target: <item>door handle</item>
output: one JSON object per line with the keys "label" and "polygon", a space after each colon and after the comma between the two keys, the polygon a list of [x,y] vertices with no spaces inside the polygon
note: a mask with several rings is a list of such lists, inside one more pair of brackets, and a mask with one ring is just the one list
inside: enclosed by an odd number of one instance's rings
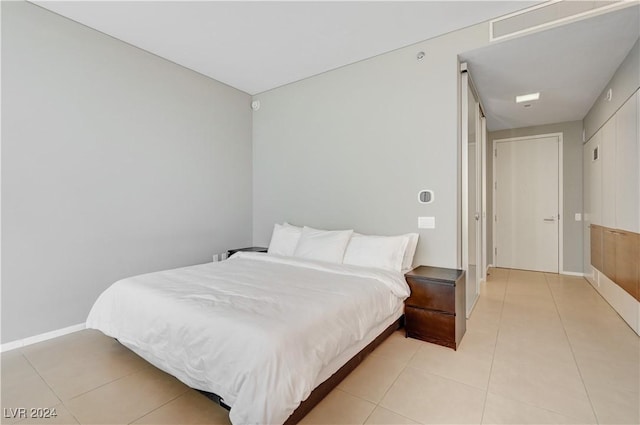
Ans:
{"label": "door handle", "polygon": [[475,213],[475,216],[474,217],[476,221],[478,221],[480,217],[480,214],[479,213]]}
{"label": "door handle", "polygon": [[552,218],[544,218],[543,220],[547,222],[551,222],[555,221],[555,217],[550,217]]}

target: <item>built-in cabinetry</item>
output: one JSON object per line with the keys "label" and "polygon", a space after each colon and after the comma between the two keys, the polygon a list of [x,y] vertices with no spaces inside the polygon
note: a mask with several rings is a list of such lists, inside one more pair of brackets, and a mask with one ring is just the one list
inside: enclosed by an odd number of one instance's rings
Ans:
{"label": "built-in cabinetry", "polygon": [[585,254],[586,276],[594,286],[636,332],[640,333],[640,149],[640,94],[636,91],[584,146],[583,157],[584,185]]}
{"label": "built-in cabinetry", "polygon": [[640,302],[640,234],[591,224],[590,229],[590,258],[591,266],[602,273],[610,280],[634,298]]}

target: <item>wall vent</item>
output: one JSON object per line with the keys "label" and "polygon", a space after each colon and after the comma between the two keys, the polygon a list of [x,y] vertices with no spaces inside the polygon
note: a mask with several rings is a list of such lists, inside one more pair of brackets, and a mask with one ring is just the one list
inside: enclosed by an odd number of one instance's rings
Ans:
{"label": "wall vent", "polygon": [[548,28],[572,21],[603,13],[612,9],[618,9],[638,4],[634,2],[606,1],[566,1],[554,0],[503,16],[494,20],[490,21],[490,41],[496,41]]}

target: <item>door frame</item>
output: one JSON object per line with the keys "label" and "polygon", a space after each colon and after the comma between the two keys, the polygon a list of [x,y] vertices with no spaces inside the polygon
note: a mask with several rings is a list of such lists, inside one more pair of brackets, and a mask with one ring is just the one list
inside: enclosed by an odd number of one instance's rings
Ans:
{"label": "door frame", "polygon": [[481,244],[481,282],[486,281],[487,275],[487,177],[487,139],[486,116],[482,115],[480,123],[481,125],[481,162],[480,180],[481,188],[481,235],[482,239]]}
{"label": "door frame", "polygon": [[493,195],[492,200],[492,216],[493,223],[492,232],[492,248],[494,255],[493,262],[497,267],[496,250],[497,235],[496,208],[496,165],[497,143],[504,142],[509,142],[554,137],[558,137],[558,233],[558,273],[562,274],[564,269],[563,264],[563,244],[564,234],[563,230],[564,212],[564,202],[563,189],[564,185],[563,178],[563,132],[539,134],[534,135],[499,139],[494,139],[492,147],[493,151],[492,190]]}
{"label": "door frame", "polygon": [[478,106],[473,112],[476,117],[476,199],[482,197],[480,203],[476,202],[480,218],[477,222],[476,245],[476,262],[476,296],[474,300],[467,299],[466,317],[469,318],[479,298],[480,286],[486,279],[486,269],[483,265],[486,260],[486,219],[486,199],[483,184],[486,180],[486,152],[487,135],[486,130],[486,117],[483,105],[474,84],[466,63],[460,63],[460,137],[459,141],[460,159],[458,164],[460,180],[460,211],[459,220],[461,232],[460,234],[459,267],[468,271],[468,238],[469,234],[468,221],[469,208],[468,195],[468,120],[470,111],[467,110],[468,100],[468,94],[467,87],[473,94]]}

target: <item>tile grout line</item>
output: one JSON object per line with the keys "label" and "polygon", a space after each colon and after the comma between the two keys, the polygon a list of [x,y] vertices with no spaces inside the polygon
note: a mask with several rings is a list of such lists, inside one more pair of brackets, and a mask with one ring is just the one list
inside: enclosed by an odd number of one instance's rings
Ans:
{"label": "tile grout line", "polygon": [[[32,363],[24,352],[21,349],[20,353],[27,361],[31,366],[59,400],[61,405],[62,404],[67,408],[66,401],[69,401],[86,394],[90,392],[129,376],[138,372],[149,366],[154,367],[150,363],[142,365],[139,369],[135,369],[129,372],[124,375],[99,385],[86,391],[84,391],[71,397],[64,401],[59,394],[52,388],[46,380]],[[67,410],[76,418],[75,417],[68,408]],[[130,351],[128,348],[123,346],[125,348]],[[77,423],[80,423],[79,419]]]}
{"label": "tile grout line", "polygon": [[55,391],[47,381],[40,373],[33,363],[30,360],[25,353],[21,349],[20,353],[21,355],[45,384],[58,400],[60,402],[56,405],[62,405],[74,419],[79,424],[81,423],[76,416],[69,410],[64,402],[57,392]]}
{"label": "tile grout line", "polygon": [[[412,360],[417,354],[420,349],[419,347],[411,356],[407,361],[403,368],[398,375],[389,386],[382,396],[380,400],[376,405],[376,407],[380,407],[390,411],[399,415],[403,417],[407,417],[406,416],[387,408],[379,405],[384,399],[388,393],[398,380],[401,375],[405,372]],[[373,413],[373,410],[372,412],[365,421],[366,422]],[[406,418],[413,421],[415,421],[411,418]],[[409,338],[405,334],[405,338]]]}
{"label": "tile grout line", "polygon": [[500,333],[502,318],[508,285],[509,285],[511,271],[509,269],[507,276],[507,278],[504,293],[502,298],[502,302],[499,321],[498,322],[498,328],[496,336],[492,358],[489,373],[489,378],[487,382],[487,386],[484,399],[482,412],[480,422],[483,425],[489,391],[491,379],[492,372],[495,359],[496,351],[498,340]]}
{"label": "tile grout line", "polygon": [[[362,422],[363,425],[366,424],[366,423],[373,414],[375,411],[379,406],[379,404],[375,402],[374,407],[372,410]],[[361,398],[355,395],[351,394],[347,392],[349,394],[353,396],[361,399],[364,400],[364,399]],[[365,400],[366,401],[370,402],[369,400]],[[343,389],[342,391],[344,391]]]}
{"label": "tile grout line", "polygon": [[[415,420],[400,413],[380,405],[380,404],[397,381],[402,373],[409,369],[413,369],[422,373],[426,373],[458,384],[463,385],[476,390],[485,391],[485,403],[486,401],[486,395],[488,391],[488,386],[486,389],[480,388],[465,382],[459,381],[459,380],[430,371],[425,371],[410,365],[412,359],[416,356],[420,349],[417,349],[408,360],[400,373],[389,386],[378,403],[375,403],[376,406],[387,410],[402,417],[415,421]],[[353,394],[346,390],[340,388],[340,390],[360,399],[371,403],[372,402],[357,395]],[[502,298],[501,316],[502,314],[502,309],[504,306],[504,298],[506,295],[506,287],[505,289],[505,293]],[[365,418],[365,422],[370,418],[373,413],[373,411]],[[495,354],[495,346],[497,343],[497,337],[494,346],[494,356]],[[374,351],[371,355],[375,355]],[[492,358],[492,365],[493,363],[493,356]]]}
{"label": "tile grout line", "polygon": [[[383,401],[387,394],[402,374],[407,368],[412,360],[420,349],[417,349],[411,356],[407,361],[398,375],[389,386],[382,396],[379,402],[375,403],[376,408],[374,408],[370,414],[365,418],[364,423],[369,419],[377,407],[383,408],[408,419],[414,421],[414,420],[403,415],[390,409],[387,409],[379,404]],[[362,398],[348,392],[349,391],[341,390],[359,398]],[[372,355],[375,351],[371,353]],[[384,357],[383,355],[379,357]],[[366,401],[371,401],[363,399]]]}
{"label": "tile grout line", "polygon": [[444,376],[438,373],[431,371],[427,371],[411,366],[406,366],[408,368],[421,373],[434,376],[441,379],[452,382],[456,384],[462,385],[475,390],[481,391],[485,391],[487,390],[479,387],[450,377]]}
{"label": "tile grout line", "polygon": [[[565,417],[571,419],[577,420],[577,418],[552,410],[546,407],[541,406],[526,400],[515,398],[501,394],[495,394],[506,399],[532,407],[548,412],[555,415],[560,415]],[[545,275],[545,283],[548,287],[548,283],[546,279],[546,273]],[[553,291],[551,291],[552,296],[553,298]],[[505,299],[506,297],[506,289],[505,291]]]}
{"label": "tile grout line", "polygon": [[[579,420],[574,416],[573,416],[533,403],[529,401],[498,394],[500,396],[504,398],[531,406],[536,408],[541,409],[556,415],[560,415],[567,418],[574,420]],[[551,296],[551,302],[553,302],[553,305],[563,331],[565,331],[565,335],[568,343],[568,337],[564,328],[561,315],[559,314],[559,310],[556,303],[549,282],[550,278],[546,275],[549,273],[543,273],[544,277],[544,282],[543,282],[549,291]],[[593,407],[591,404],[590,399],[588,399],[592,408],[593,411]],[[574,362],[577,366],[577,363],[574,357]],[[596,420],[597,422],[597,417],[593,416]],[[578,371],[580,375],[580,372],[578,367]],[[532,272],[535,273],[540,273],[538,272]],[[570,348],[571,350],[571,346],[569,343]]]}
{"label": "tile grout line", "polygon": [[[141,372],[147,365],[143,365],[140,369],[134,370],[127,374],[112,380],[99,385],[96,387],[78,394],[68,399],[67,401],[71,401],[77,398],[99,389],[105,386],[113,383],[128,377],[134,374]],[[61,402],[67,407],[65,401]],[[150,363],[149,365],[153,367]]]}
{"label": "tile grout line", "polygon": [[571,351],[572,357],[576,366],[579,375],[593,414],[596,421],[596,423],[600,423],[590,395],[585,383],[581,368],[580,367],[576,358],[572,343],[567,333],[564,321],[561,314],[553,292],[550,287],[548,278],[545,273],[545,280],[548,288],[551,293],[552,299],[557,313],[560,319],[561,324],[563,332],[568,343]]}
{"label": "tile grout line", "polygon": [[[354,394],[344,389],[336,387],[332,392],[337,390],[345,393],[351,396],[360,400],[374,405],[374,409],[372,411],[365,419],[362,423],[363,425],[368,420],[376,409],[378,407],[382,408],[404,418],[411,420],[415,422],[416,421],[406,416],[385,407],[380,406],[379,402],[374,402],[359,395]],[[395,379],[394,381],[391,386],[395,383]],[[384,394],[383,396],[382,398],[384,398]],[[385,394],[386,396],[386,391]]]}
{"label": "tile grout line", "polygon": [[129,424],[129,425],[134,423],[138,420],[150,414],[163,407],[177,399],[183,396],[190,390],[197,391],[189,387],[188,388],[188,389],[184,392],[177,395],[166,402],[155,408],[154,408],[138,417],[127,423]]}
{"label": "tile grout line", "polygon": [[[379,402],[375,402],[353,393],[343,388],[338,385],[333,391],[338,390],[358,399],[374,405],[374,408],[371,413],[367,416],[363,422],[363,425],[368,420],[376,409],[378,407],[388,410],[402,417],[416,422],[415,420],[408,417],[404,415],[382,406],[380,404],[384,398],[405,370],[409,367],[409,363],[417,353],[419,349],[414,353],[413,353],[401,370],[396,378],[395,378],[381,397]],[[379,357],[384,359],[388,359],[389,357],[379,354],[375,354],[375,350],[366,357],[374,356]]]}
{"label": "tile grout line", "polygon": [[81,393],[67,400],[62,402],[68,412],[75,418],[78,424],[84,424],[78,419],[67,405],[65,401],[71,401],[77,398],[99,389],[105,386],[127,377],[131,375],[140,371],[141,370],[135,370],[128,374],[108,382],[102,384],[94,388]]}

